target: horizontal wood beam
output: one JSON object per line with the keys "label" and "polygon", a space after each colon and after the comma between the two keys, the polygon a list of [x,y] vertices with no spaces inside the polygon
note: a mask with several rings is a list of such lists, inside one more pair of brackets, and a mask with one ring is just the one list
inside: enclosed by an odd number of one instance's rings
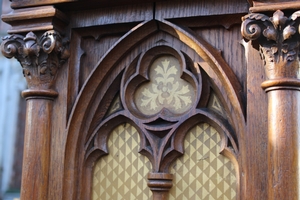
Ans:
{"label": "horizontal wood beam", "polygon": [[43,6],[39,7],[27,8],[15,10],[8,14],[1,15],[3,21],[11,25],[12,27],[8,32],[9,34],[16,33],[26,33],[32,31],[40,31],[55,30],[59,32],[63,32],[64,28],[68,24],[69,20],[68,16],[53,6]]}
{"label": "horizontal wood beam", "polygon": [[300,8],[300,2],[298,1],[280,2],[255,2],[254,0],[253,5],[253,7],[249,8],[250,12],[274,12],[277,10],[299,10]]}

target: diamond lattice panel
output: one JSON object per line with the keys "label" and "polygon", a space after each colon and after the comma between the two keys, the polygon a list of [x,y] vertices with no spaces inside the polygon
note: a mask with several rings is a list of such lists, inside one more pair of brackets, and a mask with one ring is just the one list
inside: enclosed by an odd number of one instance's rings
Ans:
{"label": "diamond lattice panel", "polygon": [[200,124],[193,128],[186,136],[184,144],[185,151],[184,156],[177,160],[171,168],[171,171],[174,175],[173,186],[170,192],[170,200],[231,200],[236,198],[236,180],[234,167],[230,160],[219,153],[221,139],[217,131],[212,126],[205,124]]}
{"label": "diamond lattice panel", "polygon": [[93,189],[92,199],[95,200],[136,200],[134,199],[143,200],[152,199],[152,193],[147,185],[147,176],[151,169],[151,165],[148,159],[144,156],[138,153],[139,147],[139,136],[136,130],[133,126],[128,124],[124,125],[121,125],[114,130],[110,136],[108,143],[109,155],[102,158],[97,162],[94,168]]}

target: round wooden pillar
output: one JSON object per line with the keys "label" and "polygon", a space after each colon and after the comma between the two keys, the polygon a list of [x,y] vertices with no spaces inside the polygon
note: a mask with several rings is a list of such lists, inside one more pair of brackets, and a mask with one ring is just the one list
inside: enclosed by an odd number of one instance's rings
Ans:
{"label": "round wooden pillar", "polygon": [[48,200],[49,170],[51,163],[50,156],[52,117],[53,100],[58,96],[57,92],[51,89],[55,80],[58,69],[63,61],[68,58],[69,53],[65,48],[65,44],[62,40],[59,34],[55,31],[47,31],[39,37],[30,31],[25,37],[21,35],[11,35],[4,38],[1,47],[3,55],[9,58],[15,57],[21,64],[23,69],[23,73],[28,85],[28,90],[23,91],[22,96],[27,99],[26,121],[24,145],[24,151],[22,173],[21,200]]}
{"label": "round wooden pillar", "polygon": [[286,86],[282,86],[280,87],[268,88],[268,103],[269,101],[268,110],[268,199],[299,199],[299,163],[300,125],[299,117],[300,109],[300,91],[295,87],[294,89]]}
{"label": "round wooden pillar", "polygon": [[26,122],[24,142],[24,151],[22,171],[22,182],[21,199],[41,199],[45,200],[48,199],[49,170],[50,162],[51,129],[52,106],[54,98],[58,95],[56,92],[49,90],[50,91],[44,92],[43,96],[38,96],[39,92],[28,91],[24,91],[23,95],[26,99],[27,103]]}
{"label": "round wooden pillar", "polygon": [[266,81],[262,83],[262,88],[267,92],[268,98],[268,171],[268,199],[276,200],[287,199],[299,199],[300,196],[299,191],[299,156],[300,110],[300,91],[299,48],[299,15],[297,11],[289,18],[285,17],[283,12],[277,10],[271,18],[263,14],[253,13],[248,15],[243,18],[242,31],[243,36],[249,40],[253,40],[253,46],[258,48],[264,61],[265,69]]}

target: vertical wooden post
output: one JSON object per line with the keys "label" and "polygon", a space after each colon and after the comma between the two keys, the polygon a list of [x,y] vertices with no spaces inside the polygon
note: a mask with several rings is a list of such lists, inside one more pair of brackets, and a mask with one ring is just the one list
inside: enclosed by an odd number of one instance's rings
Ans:
{"label": "vertical wooden post", "polygon": [[27,121],[25,129],[24,147],[23,165],[22,184],[21,199],[47,199],[47,194],[49,178],[50,154],[51,132],[51,125],[52,103],[53,99],[49,98],[30,96],[26,98],[27,100]]}
{"label": "vertical wooden post", "polygon": [[6,37],[1,45],[2,54],[9,58],[15,57],[21,64],[23,69],[23,73],[27,81],[28,87],[22,94],[27,101],[26,122],[24,147],[23,168],[21,191],[21,200],[48,200],[48,194],[49,175],[50,157],[51,133],[52,104],[54,99],[59,95],[52,88],[58,69],[63,61],[68,58],[69,53],[65,48],[65,44],[58,33],[54,31],[48,31],[39,38],[32,32],[28,33],[25,37],[21,35],[13,35]]}
{"label": "vertical wooden post", "polygon": [[295,12],[292,16],[288,18],[284,16],[283,12],[277,10],[271,18],[263,14],[253,13],[248,15],[243,18],[242,33],[245,38],[249,40],[254,40],[253,45],[259,45],[260,52],[265,64],[265,72],[267,80],[262,83],[262,88],[268,93],[268,199],[299,199],[299,172],[300,168],[299,161],[299,138],[300,130],[299,128],[300,118],[299,114],[300,110],[300,91],[299,50],[299,13]]}
{"label": "vertical wooden post", "polygon": [[269,138],[268,148],[268,199],[299,199],[299,141],[299,113],[300,111],[299,106],[300,98],[299,91],[295,90],[286,89],[286,87],[282,87],[277,90],[272,90],[268,92],[269,103],[268,132],[268,140]]}

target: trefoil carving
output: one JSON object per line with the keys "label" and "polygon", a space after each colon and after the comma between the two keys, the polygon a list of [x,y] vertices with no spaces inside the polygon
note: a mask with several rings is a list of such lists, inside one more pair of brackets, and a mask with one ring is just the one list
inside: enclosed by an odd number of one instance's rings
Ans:
{"label": "trefoil carving", "polygon": [[[181,51],[176,50],[168,46],[156,46],[141,54],[130,64],[125,68],[119,83],[120,87],[120,96],[115,92],[117,96],[112,99],[110,109],[106,114],[106,118],[102,120],[92,133],[85,145],[88,150],[87,156],[92,155],[92,152],[98,151],[103,155],[109,153],[105,144],[110,133],[116,125],[130,123],[138,130],[141,140],[141,144],[140,153],[146,156],[150,161],[152,165],[152,173],[149,174],[149,182],[148,186],[153,189],[158,180],[163,181],[166,186],[166,190],[170,189],[171,177],[169,169],[172,162],[184,153],[183,147],[183,143],[186,133],[193,127],[202,122],[208,121],[213,123],[217,128],[223,141],[220,151],[229,152],[234,156],[239,152],[236,139],[230,135],[231,129],[229,124],[223,122],[227,120],[219,115],[224,112],[216,112],[211,109],[209,98],[211,92],[210,88],[210,83],[206,75],[202,74],[201,66]],[[221,102],[215,100],[218,104],[221,108]],[[114,108],[115,112],[111,112]]]}
{"label": "trefoil carving", "polygon": [[[164,108],[168,109],[174,113],[182,113],[188,110],[192,105],[192,101],[195,97],[195,93],[193,87],[189,83],[184,80],[180,78],[180,66],[178,60],[171,56],[163,56],[165,57],[158,58],[153,64],[150,70],[150,82],[141,86],[140,90],[138,90],[135,101],[140,111],[147,115],[148,114],[155,114]],[[141,100],[139,103],[139,98]]]}

